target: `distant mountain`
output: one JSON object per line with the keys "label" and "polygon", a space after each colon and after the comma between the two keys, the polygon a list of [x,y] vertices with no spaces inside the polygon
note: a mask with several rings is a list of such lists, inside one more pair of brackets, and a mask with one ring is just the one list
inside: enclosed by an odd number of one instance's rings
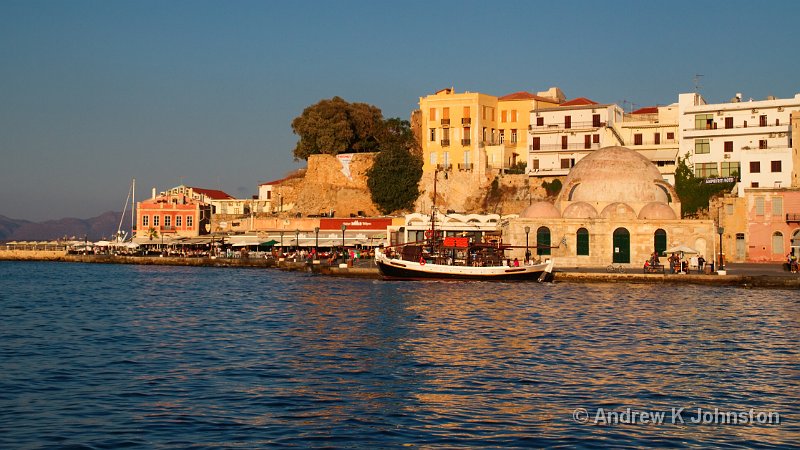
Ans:
{"label": "distant mountain", "polygon": [[[53,240],[65,237],[70,238],[83,239],[85,235],[88,240],[95,241],[105,238],[110,238],[117,230],[122,212],[106,212],[97,217],[86,219],[66,218],[41,222],[35,222],[13,219],[0,215],[0,241],[29,240]],[[123,223],[122,229],[130,234],[130,223],[128,218],[127,224]]]}

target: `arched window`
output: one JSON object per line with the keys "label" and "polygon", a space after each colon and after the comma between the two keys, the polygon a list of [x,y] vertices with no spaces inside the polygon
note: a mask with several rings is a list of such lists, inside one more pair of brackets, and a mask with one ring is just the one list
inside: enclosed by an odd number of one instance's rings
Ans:
{"label": "arched window", "polygon": [[588,256],[590,253],[590,242],[589,233],[586,228],[581,228],[577,230],[576,237],[577,246],[576,254]]}
{"label": "arched window", "polygon": [[572,201],[574,192],[580,184],[581,183],[578,183],[571,187],[571,188],[568,194],[568,200],[571,201]]}
{"label": "arched window", "polygon": [[772,236],[772,251],[773,255],[784,255],[784,249],[783,236],[781,232],[775,231]]}
{"label": "arched window", "polygon": [[624,228],[617,228],[613,233],[613,254],[612,261],[615,263],[630,263],[630,234],[628,230]]}
{"label": "arched window", "polygon": [[551,237],[549,228],[543,226],[537,229],[537,255],[550,255],[552,250],[548,247],[551,245]]}
{"label": "arched window", "polygon": [[666,251],[667,247],[667,235],[665,230],[661,229],[657,229],[654,233],[654,249],[659,256],[663,256]]}

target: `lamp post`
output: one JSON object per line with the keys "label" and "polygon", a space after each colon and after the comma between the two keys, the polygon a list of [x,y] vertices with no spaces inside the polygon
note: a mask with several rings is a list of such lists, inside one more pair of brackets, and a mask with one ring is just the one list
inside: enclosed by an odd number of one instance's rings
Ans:
{"label": "lamp post", "polygon": [[295,251],[298,252],[299,250],[299,229],[296,229],[296,242]]}
{"label": "lamp post", "polygon": [[345,233],[347,226],[344,224],[341,225],[342,235],[342,264],[346,264],[345,253]]}
{"label": "lamp post", "polygon": [[722,248],[724,228],[720,226],[717,231],[718,231],[719,237],[719,269],[717,270],[724,270],[723,248]]}
{"label": "lamp post", "polygon": [[530,227],[525,225],[524,229],[526,236],[526,243],[525,262],[527,263],[530,258],[529,243],[529,239]]}
{"label": "lamp post", "polygon": [[320,229],[318,226],[314,228],[315,234],[315,259],[319,258],[318,257],[318,237]]}
{"label": "lamp post", "polygon": [[281,253],[283,253],[283,237],[284,233],[282,230],[280,233],[280,241]]}

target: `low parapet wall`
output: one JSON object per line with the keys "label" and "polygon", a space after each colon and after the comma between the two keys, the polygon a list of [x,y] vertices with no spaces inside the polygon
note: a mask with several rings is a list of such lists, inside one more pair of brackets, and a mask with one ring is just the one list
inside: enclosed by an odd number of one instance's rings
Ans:
{"label": "low parapet wall", "polygon": [[63,260],[67,256],[67,251],[63,250],[59,251],[47,250],[12,250],[0,249],[0,260],[35,260],[56,261]]}

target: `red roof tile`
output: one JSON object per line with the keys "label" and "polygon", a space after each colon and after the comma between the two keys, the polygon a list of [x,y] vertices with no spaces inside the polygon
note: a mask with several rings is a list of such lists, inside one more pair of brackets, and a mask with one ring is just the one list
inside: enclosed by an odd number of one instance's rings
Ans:
{"label": "red roof tile", "polygon": [[579,97],[565,102],[560,104],[559,106],[577,106],[594,105],[598,104],[598,103],[587,98],[583,97]]}
{"label": "red roof tile", "polygon": [[548,102],[553,103],[559,103],[556,99],[549,98],[536,95],[524,91],[521,91],[513,93],[500,97],[499,100],[535,100]]}
{"label": "red roof tile", "polygon": [[233,197],[226,193],[222,191],[218,190],[206,189],[202,188],[192,187],[191,189],[195,192],[206,196],[212,199],[217,200],[233,199]]}
{"label": "red roof tile", "polygon": [[644,107],[632,112],[631,114],[657,114],[658,112],[658,107]]}

